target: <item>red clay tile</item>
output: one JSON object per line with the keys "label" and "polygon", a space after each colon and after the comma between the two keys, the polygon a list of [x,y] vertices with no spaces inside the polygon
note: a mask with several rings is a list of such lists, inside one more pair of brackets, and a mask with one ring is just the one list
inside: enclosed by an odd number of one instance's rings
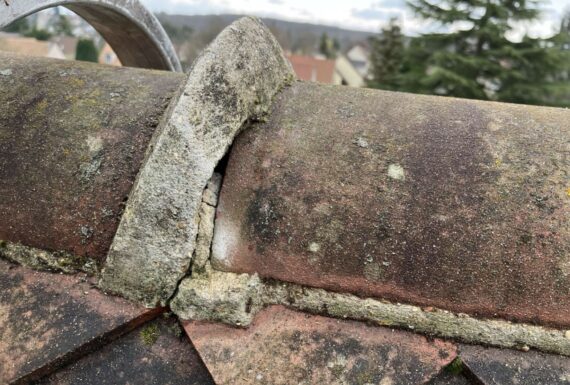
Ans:
{"label": "red clay tile", "polygon": [[238,329],[222,324],[193,321],[184,323],[185,329],[214,378],[217,384],[272,384],[379,384],[404,385],[425,383],[456,357],[455,345],[439,340],[429,340],[424,337],[406,332],[371,326],[358,322],[335,319],[296,312],[280,306],[273,306],[260,312],[248,329]]}
{"label": "red clay tile", "polygon": [[295,73],[300,80],[324,83],[327,84],[332,84],[334,80],[336,62],[333,60],[320,59],[309,56],[293,55],[288,55],[287,58],[291,64]]}
{"label": "red clay tile", "polygon": [[[0,105],[8,105],[0,119],[0,240],[16,242],[29,246],[52,251],[65,251],[78,256],[96,258],[100,263],[104,260],[116,230],[127,198],[151,138],[169,101],[173,96],[183,78],[183,74],[103,66],[96,67],[92,64],[45,59],[33,59],[15,56],[1,56],[2,64],[11,68],[12,76],[0,76]],[[12,85],[16,77],[19,81]]]}
{"label": "red clay tile", "polygon": [[570,358],[542,353],[535,351],[524,352],[520,351],[467,345],[460,345],[460,358],[472,374],[478,379],[480,384],[489,385],[570,385]]}
{"label": "red clay tile", "polygon": [[122,299],[105,295],[100,292],[83,276],[71,276],[36,272],[4,262],[0,260],[0,384],[15,381],[26,383],[47,373],[77,357],[84,351],[94,348],[108,339],[114,337],[135,327],[158,314],[161,309],[149,310],[132,304]]}
{"label": "red clay tile", "polygon": [[503,104],[297,83],[280,94],[268,122],[245,131],[234,143],[223,183],[213,242],[213,266],[226,271],[256,273],[265,277],[317,287],[456,311],[475,315],[570,327],[570,199],[567,175],[570,165],[565,144],[570,136],[570,110]]}
{"label": "red clay tile", "polygon": [[144,325],[97,351],[37,382],[36,385],[126,385],[130,384],[151,385],[214,385],[212,378],[198,355],[176,320],[162,318]]}

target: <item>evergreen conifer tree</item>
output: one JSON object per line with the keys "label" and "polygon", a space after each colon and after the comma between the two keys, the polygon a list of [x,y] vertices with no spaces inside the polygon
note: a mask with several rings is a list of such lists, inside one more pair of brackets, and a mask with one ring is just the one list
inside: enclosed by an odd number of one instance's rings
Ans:
{"label": "evergreen conifer tree", "polygon": [[76,51],[76,60],[94,62],[98,62],[98,51],[92,39],[80,39],[77,44]]}
{"label": "evergreen conifer tree", "polygon": [[534,104],[550,104],[549,89],[555,75],[562,65],[560,51],[550,49],[548,41],[524,36],[520,42],[514,41],[510,35],[515,23],[536,20],[540,14],[538,0],[409,0],[408,5],[422,18],[438,22],[448,32],[426,34],[413,40],[404,67],[406,80],[403,87],[409,91],[469,98],[498,100],[503,101]]}
{"label": "evergreen conifer tree", "polygon": [[328,59],[332,59],[336,58],[338,49],[340,45],[336,39],[331,39],[325,31],[321,36],[319,43],[319,52]]}
{"label": "evergreen conifer tree", "polygon": [[400,26],[397,19],[391,19],[387,27],[383,28],[378,36],[370,38],[371,51],[370,56],[370,71],[368,83],[369,87],[396,90],[402,88],[402,78],[401,73],[404,54],[404,46],[403,37]]}

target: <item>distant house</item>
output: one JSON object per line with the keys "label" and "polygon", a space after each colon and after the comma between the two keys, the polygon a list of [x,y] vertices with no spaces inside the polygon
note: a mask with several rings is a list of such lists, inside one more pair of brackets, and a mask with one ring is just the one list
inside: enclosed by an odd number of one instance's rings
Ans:
{"label": "distant house", "polygon": [[63,52],[66,59],[70,60],[74,60],[76,56],[77,43],[79,39],[75,37],[63,36],[55,36],[50,39],[50,42],[57,44]]}
{"label": "distant house", "polygon": [[335,70],[342,80],[341,84],[342,84],[354,87],[360,87],[364,86],[364,78],[361,74],[348,59],[345,55],[339,55],[335,63]]}
{"label": "distant house", "polygon": [[122,65],[119,59],[116,54],[108,43],[105,43],[103,47],[101,48],[98,61],[100,64],[104,64],[116,66],[122,66]]}
{"label": "distant house", "polygon": [[363,80],[359,73],[354,68],[350,62],[343,56],[339,56],[337,60],[331,59],[327,59],[309,56],[293,55],[287,55],[287,58],[290,62],[298,78],[305,81],[316,82],[327,84],[344,85],[359,87],[363,85]]}
{"label": "distant house", "polygon": [[367,44],[360,43],[355,45],[348,51],[346,55],[348,59],[354,67],[360,74],[364,78],[368,77],[370,67],[370,63],[369,59],[370,55],[369,49]]}
{"label": "distant house", "polygon": [[30,37],[23,37],[16,34],[4,33],[0,33],[0,51],[10,52],[23,55],[45,57],[61,59],[65,59],[65,54],[58,44],[50,41],[40,41]]}

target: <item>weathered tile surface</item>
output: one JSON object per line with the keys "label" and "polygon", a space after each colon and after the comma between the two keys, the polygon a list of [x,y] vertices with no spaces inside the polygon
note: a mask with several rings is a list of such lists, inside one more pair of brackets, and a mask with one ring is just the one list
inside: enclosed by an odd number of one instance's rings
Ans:
{"label": "weathered tile surface", "polygon": [[234,143],[221,192],[213,244],[213,265],[226,271],[256,273],[262,276],[317,287],[462,312],[487,317],[503,317],[519,321],[570,326],[570,200],[567,172],[570,168],[567,147],[570,134],[570,110],[474,101],[297,83],[280,94],[268,122],[245,131]]}
{"label": "weathered tile surface", "polygon": [[424,337],[410,333],[372,326],[357,322],[335,319],[296,312],[280,306],[273,306],[261,312],[248,329],[238,329],[226,325],[193,321],[185,323],[185,329],[218,384],[379,384],[404,385],[425,383],[443,367],[455,358],[456,350],[455,345],[438,340],[428,340]]}
{"label": "weathered tile surface", "polygon": [[93,347],[106,338],[132,328],[156,315],[158,310],[150,310],[133,305],[122,299],[115,297],[106,296],[94,288],[91,282],[81,276],[73,276],[36,272],[4,262],[0,259],[0,384],[23,378],[36,378],[77,356],[79,352]]}
{"label": "weathered tile surface", "polygon": [[214,385],[212,378],[176,320],[172,319],[165,319],[161,318],[144,325],[97,351],[39,381],[36,385],[128,385]]}
{"label": "weathered tile surface", "polygon": [[106,66],[99,66],[88,63],[0,54],[0,64],[11,71],[11,76],[0,76],[0,105],[4,106],[0,118],[0,240],[18,242],[28,246],[55,251],[65,251],[80,257],[91,257],[103,262],[116,230],[125,204],[151,138],[169,102],[184,79],[183,74]]}
{"label": "weathered tile surface", "polygon": [[472,374],[484,385],[570,385],[570,358],[560,356],[545,354],[535,351],[524,352],[513,350],[490,348],[480,346],[460,345],[460,358]]}

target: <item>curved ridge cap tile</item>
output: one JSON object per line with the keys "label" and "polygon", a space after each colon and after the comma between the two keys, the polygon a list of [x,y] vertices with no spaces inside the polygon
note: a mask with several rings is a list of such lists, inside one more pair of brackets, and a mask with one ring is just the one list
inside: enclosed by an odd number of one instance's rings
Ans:
{"label": "curved ridge cap tile", "polygon": [[295,77],[276,40],[259,19],[247,17],[237,21],[225,29],[197,60],[190,73],[182,94],[177,102],[171,106],[171,113],[157,137],[145,163],[139,174],[108,255],[100,283],[102,288],[140,302],[150,307],[166,303],[173,294],[179,281],[185,274],[189,266],[194,248],[197,229],[197,216],[203,190],[219,160],[223,157],[236,135],[248,120],[258,118],[268,110],[275,95]]}
{"label": "curved ridge cap tile", "polygon": [[570,110],[496,103],[342,87],[333,87],[297,82],[279,95],[267,123],[254,126],[235,141],[226,170],[218,206],[211,256],[213,268],[234,273],[257,273],[260,277],[414,305],[429,306],[483,318],[497,318],[569,329],[570,325],[570,214],[568,139],[570,135]]}
{"label": "curved ridge cap tile", "polygon": [[123,65],[135,67],[149,68],[182,72],[182,68],[173,45],[164,29],[156,17],[139,0],[21,0],[12,2],[6,1],[0,13],[0,28],[7,26],[14,21],[48,8],[59,6],[64,6],[79,15],[95,28],[112,47],[117,54]]}

